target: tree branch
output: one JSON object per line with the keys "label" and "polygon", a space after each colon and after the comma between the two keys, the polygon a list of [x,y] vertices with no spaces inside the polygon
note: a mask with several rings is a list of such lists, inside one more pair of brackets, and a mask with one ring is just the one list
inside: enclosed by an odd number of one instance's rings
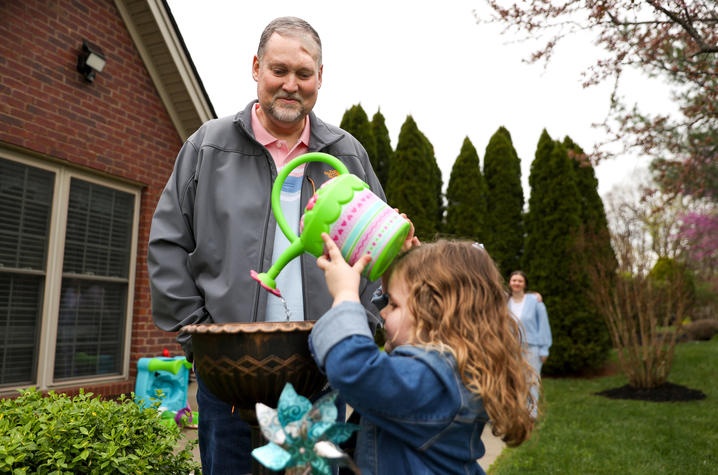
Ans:
{"label": "tree branch", "polygon": [[696,31],[687,11],[685,19],[673,12],[665,8],[654,0],[646,0],[647,3],[657,10],[663,13],[684,29],[694,40],[699,47],[699,51],[694,54],[693,57],[697,54],[714,53],[718,52],[718,45],[710,45],[706,44],[704,39],[698,31]]}

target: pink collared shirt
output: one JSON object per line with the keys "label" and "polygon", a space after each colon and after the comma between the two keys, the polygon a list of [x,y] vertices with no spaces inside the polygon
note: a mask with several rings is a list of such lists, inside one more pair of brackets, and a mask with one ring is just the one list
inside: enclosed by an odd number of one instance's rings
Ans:
{"label": "pink collared shirt", "polygon": [[310,136],[310,123],[308,115],[305,118],[305,123],[303,131],[296,144],[289,150],[286,141],[275,138],[261,123],[257,115],[257,109],[261,106],[257,103],[252,109],[251,118],[252,127],[256,140],[266,148],[270,153],[278,170],[288,163],[292,159],[305,153],[308,151]]}
{"label": "pink collared shirt", "polygon": [[[266,321],[304,320],[301,265],[301,259],[293,259],[286,264],[275,280],[284,298],[286,304],[267,291],[267,302]],[[257,116],[257,110],[260,104],[256,104],[251,113],[252,127],[256,140],[270,152],[278,173],[292,159],[307,152],[310,138],[310,121],[306,117],[303,131],[296,144],[289,150],[286,142],[278,139],[271,135],[262,125]],[[299,223],[302,210],[300,206],[301,194],[305,164],[301,164],[293,169],[285,179],[279,197],[279,204],[287,225],[297,234],[299,233]],[[273,265],[291,244],[277,224],[275,231],[272,261]],[[289,315],[285,312],[289,309]]]}

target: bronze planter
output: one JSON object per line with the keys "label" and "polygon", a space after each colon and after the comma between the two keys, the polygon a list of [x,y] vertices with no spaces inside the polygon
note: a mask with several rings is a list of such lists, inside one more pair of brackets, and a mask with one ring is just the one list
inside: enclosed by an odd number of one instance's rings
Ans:
{"label": "bronze planter", "polygon": [[317,367],[309,351],[308,336],[315,322],[310,321],[288,321],[284,322],[268,322],[190,325],[183,327],[180,331],[192,335],[195,370],[204,383],[218,398],[232,405],[250,425],[256,426],[255,403],[260,402],[275,408],[285,383],[290,382],[298,393],[310,399],[316,396],[326,384],[326,380]]}

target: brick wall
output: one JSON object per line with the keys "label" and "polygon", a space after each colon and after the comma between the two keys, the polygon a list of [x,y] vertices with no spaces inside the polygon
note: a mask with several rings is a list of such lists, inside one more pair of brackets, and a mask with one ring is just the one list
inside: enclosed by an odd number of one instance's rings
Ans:
{"label": "brick wall", "polygon": [[[151,320],[146,255],[151,217],[158,198],[170,173],[181,141],[112,0],[24,0],[20,1],[0,1],[0,135],[0,141],[71,163],[144,184],[141,200],[131,355],[131,379],[135,375],[137,358],[145,356],[158,356],[166,346],[174,356],[182,353],[173,336],[157,329]],[[89,84],[76,69],[83,38],[101,47],[107,60],[104,70]]]}

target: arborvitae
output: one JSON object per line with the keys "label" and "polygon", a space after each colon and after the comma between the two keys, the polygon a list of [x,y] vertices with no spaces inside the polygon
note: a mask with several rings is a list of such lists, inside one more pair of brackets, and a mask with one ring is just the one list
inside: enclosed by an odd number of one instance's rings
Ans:
{"label": "arborvitae", "polygon": [[453,165],[446,195],[447,201],[446,219],[443,230],[445,234],[481,242],[486,242],[486,186],[480,170],[478,153],[467,136],[464,141],[459,155]]}
{"label": "arborvitae", "polygon": [[443,184],[442,173],[440,168],[436,159],[433,145],[423,133],[420,130],[419,133],[423,138],[426,144],[427,150],[427,158],[432,168],[431,176],[434,194],[437,205],[435,216],[437,232],[441,232],[443,224],[445,209],[443,192],[442,194]]}
{"label": "arborvitae", "polygon": [[521,179],[521,171],[520,160],[512,144],[510,133],[504,127],[500,127],[491,138],[487,146],[484,161],[484,179],[488,190],[486,223],[487,223],[486,247],[506,279],[511,272],[520,268],[524,242],[524,230],[523,215],[524,197]]}
{"label": "arborvitae", "polygon": [[436,181],[441,182],[441,177],[436,176],[437,165],[433,153],[433,148],[426,137],[419,130],[416,123],[411,116],[408,116],[401,128],[396,149],[389,172],[387,187],[387,200],[390,206],[398,208],[402,212],[407,214],[415,226],[417,236],[422,240],[432,239],[438,231],[438,223],[437,218],[440,208],[440,203],[437,199],[436,192]]}
{"label": "arborvitae", "polygon": [[374,158],[376,155],[376,142],[373,133],[371,124],[366,113],[359,103],[349,109],[345,112],[341,122],[340,127],[354,136],[363,146],[367,152],[373,167],[375,167]]}
{"label": "arborvitae", "polygon": [[563,142],[573,162],[581,204],[581,220],[583,228],[585,256],[589,259],[586,265],[590,265],[594,262],[601,262],[607,268],[617,269],[617,263],[615,254],[610,242],[610,236],[603,202],[598,192],[598,183],[593,166],[581,147],[576,144],[567,135]]}
{"label": "arborvitae", "polygon": [[376,147],[374,157],[370,156],[371,162],[375,172],[386,193],[386,188],[391,160],[392,162],[393,151],[388,130],[385,124],[385,119],[381,112],[377,110],[372,119],[371,124],[373,135],[375,139]]}
{"label": "arborvitae", "polygon": [[582,149],[567,136],[563,142],[573,166],[581,205],[581,222],[580,235],[577,242],[577,254],[575,258],[575,264],[581,270],[574,273],[574,282],[580,290],[587,306],[585,329],[593,334],[592,343],[596,348],[597,357],[601,357],[601,350],[606,354],[611,346],[610,337],[603,318],[591,301],[587,292],[591,292],[591,282],[589,276],[589,269],[601,268],[610,272],[617,268],[617,262],[614,251],[611,245],[607,220],[602,200],[598,192],[598,184],[592,164]]}
{"label": "arborvitae", "polygon": [[546,374],[570,374],[597,367],[604,363],[607,352],[604,322],[593,317],[592,304],[587,294],[590,290],[585,280],[579,243],[582,237],[581,202],[574,166],[563,144],[553,141],[544,129],[539,141],[529,180],[531,191],[526,226],[527,237],[523,262],[529,279],[530,289],[541,293],[548,310],[553,339],[550,355],[544,367]]}

